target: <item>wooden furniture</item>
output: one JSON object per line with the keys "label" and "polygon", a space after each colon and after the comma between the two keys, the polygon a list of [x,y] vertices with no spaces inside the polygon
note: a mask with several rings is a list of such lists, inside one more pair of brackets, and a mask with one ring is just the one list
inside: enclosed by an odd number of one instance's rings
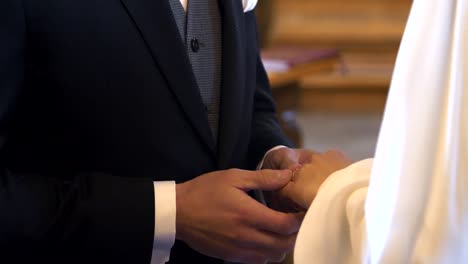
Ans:
{"label": "wooden furniture", "polygon": [[340,59],[338,53],[336,56],[328,58],[315,61],[302,65],[297,66],[292,68],[286,72],[269,72],[268,75],[271,87],[274,89],[284,86],[298,84],[301,78],[305,76],[317,74],[322,74],[331,72],[335,71],[338,67]]}
{"label": "wooden furniture", "polygon": [[259,1],[259,13],[269,12],[268,16],[264,15],[259,21],[259,25],[263,26],[262,36],[265,46],[282,45],[298,45],[320,47],[334,47],[344,51],[355,50],[397,50],[404,29],[411,4],[411,0],[279,0]]}
{"label": "wooden furniture", "polygon": [[298,102],[299,108],[304,111],[353,112],[375,112],[382,113],[384,108],[387,94],[391,79],[396,54],[387,53],[377,57],[367,54],[343,54],[343,65],[345,68],[338,69],[331,73],[303,76],[300,81],[301,100]]}
{"label": "wooden furniture", "polygon": [[[382,111],[385,101],[392,73],[394,62],[411,4],[410,0],[271,0],[259,2],[258,8],[260,35],[263,47],[282,46],[300,46],[322,48],[338,48],[342,56],[341,66],[328,74],[304,73],[298,82],[300,99],[295,108],[304,111]],[[269,78],[273,84],[291,82],[287,79],[273,75]]]}
{"label": "wooden furniture", "polygon": [[301,101],[301,94],[300,83],[303,77],[322,73],[328,73],[334,71],[337,67],[339,57],[332,57],[320,60],[295,67],[286,72],[282,72],[268,73],[271,89],[276,102],[279,122],[286,134],[298,148],[302,146],[302,138],[299,125],[296,120],[296,111]]}

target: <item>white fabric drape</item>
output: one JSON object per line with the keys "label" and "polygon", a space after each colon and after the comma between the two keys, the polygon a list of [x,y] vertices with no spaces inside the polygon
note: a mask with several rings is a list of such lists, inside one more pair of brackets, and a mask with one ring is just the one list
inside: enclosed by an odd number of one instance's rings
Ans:
{"label": "white fabric drape", "polygon": [[374,161],[362,161],[332,175],[323,185],[307,214],[298,236],[295,252],[295,264],[320,263],[468,263],[468,61],[468,0],[414,0],[398,56],[377,147]]}

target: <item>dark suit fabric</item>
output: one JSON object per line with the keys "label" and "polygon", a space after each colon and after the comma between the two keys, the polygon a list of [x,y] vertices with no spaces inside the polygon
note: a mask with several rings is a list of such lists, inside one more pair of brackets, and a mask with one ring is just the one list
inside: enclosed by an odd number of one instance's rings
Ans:
{"label": "dark suit fabric", "polygon": [[[274,107],[265,72],[259,60],[254,12],[243,13],[241,1],[233,0],[220,1],[223,37],[222,77],[219,140],[216,149],[211,136],[206,113],[181,39],[168,2],[163,0],[40,0],[0,0],[0,263],[21,263],[33,260],[37,263],[149,263],[154,233],[154,200],[153,181],[172,180],[181,183],[208,172],[230,168],[252,169],[268,149],[276,145],[288,145],[274,116]],[[208,263],[212,261],[191,250],[179,240],[172,251],[172,263]]]}

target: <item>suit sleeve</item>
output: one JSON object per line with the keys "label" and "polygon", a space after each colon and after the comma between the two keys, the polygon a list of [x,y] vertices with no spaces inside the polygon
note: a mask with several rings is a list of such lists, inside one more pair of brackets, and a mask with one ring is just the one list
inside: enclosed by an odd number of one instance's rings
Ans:
{"label": "suit sleeve", "polygon": [[27,25],[21,0],[1,0],[0,5],[0,263],[90,263],[150,263],[154,229],[154,193],[152,179],[132,179],[92,173],[77,175],[66,175],[65,179],[72,179],[66,181],[40,174],[18,174],[9,169],[5,157],[3,147],[8,140],[8,119],[16,104],[24,82],[27,51]]}
{"label": "suit sleeve", "polygon": [[[250,167],[255,168],[267,151],[276,146],[281,145],[292,147],[293,145],[289,139],[284,134],[278,122],[276,115],[276,110],[267,75],[260,58],[258,46],[258,39],[254,39],[251,43],[257,45],[256,50],[257,61],[256,74],[256,89],[254,95],[254,99],[252,125],[252,134],[249,146],[249,157]],[[246,16],[246,21],[249,25],[256,27],[256,24],[254,12],[249,12]]]}

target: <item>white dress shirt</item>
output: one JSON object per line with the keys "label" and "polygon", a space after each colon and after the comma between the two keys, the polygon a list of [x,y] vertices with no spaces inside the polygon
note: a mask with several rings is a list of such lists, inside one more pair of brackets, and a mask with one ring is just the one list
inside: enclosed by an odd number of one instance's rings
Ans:
{"label": "white dress shirt", "polygon": [[180,0],[181,3],[185,11],[187,10],[187,0]]}
{"label": "white dress shirt", "polygon": [[[170,251],[175,242],[176,226],[176,198],[175,181],[158,181],[154,183],[154,193],[155,215],[155,223],[153,249],[151,261],[151,264],[161,264],[169,261]],[[258,0],[242,0],[244,8],[244,13],[253,10]],[[187,0],[180,0],[184,10],[187,10]],[[272,149],[265,154],[264,159],[269,152],[282,146],[279,146]],[[263,163],[263,159],[259,166],[260,168]]]}

